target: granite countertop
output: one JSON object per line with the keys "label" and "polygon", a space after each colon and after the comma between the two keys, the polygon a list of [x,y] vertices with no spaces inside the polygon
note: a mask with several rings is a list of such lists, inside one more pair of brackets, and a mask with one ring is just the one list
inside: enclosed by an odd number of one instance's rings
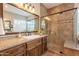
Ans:
{"label": "granite countertop", "polygon": [[15,38],[3,40],[0,40],[0,51],[13,47],[27,42],[34,40],[38,38],[40,38],[48,35],[31,35],[29,36],[24,36],[17,38],[19,37]]}

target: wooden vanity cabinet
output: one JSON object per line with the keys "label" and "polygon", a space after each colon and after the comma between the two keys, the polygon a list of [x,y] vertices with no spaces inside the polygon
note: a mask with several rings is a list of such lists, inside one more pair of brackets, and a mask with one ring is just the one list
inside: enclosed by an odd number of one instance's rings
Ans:
{"label": "wooden vanity cabinet", "polygon": [[21,44],[21,45],[16,46],[8,49],[0,52],[1,53],[2,53],[4,57],[4,55],[9,56],[25,56],[26,55],[26,51],[25,48],[26,50],[26,45],[25,44]]}
{"label": "wooden vanity cabinet", "polygon": [[23,44],[21,44],[17,46],[12,47],[8,49],[1,51],[0,52],[2,55],[3,56],[40,56],[47,51],[47,37],[40,37],[42,38],[38,38],[31,41],[29,41]]}

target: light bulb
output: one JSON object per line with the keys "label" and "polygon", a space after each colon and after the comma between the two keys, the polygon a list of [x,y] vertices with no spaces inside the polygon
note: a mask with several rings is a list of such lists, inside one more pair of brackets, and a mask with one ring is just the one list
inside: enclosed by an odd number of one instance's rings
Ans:
{"label": "light bulb", "polygon": [[26,3],[25,5],[25,9],[27,10],[28,9],[28,5]]}
{"label": "light bulb", "polygon": [[32,11],[35,12],[34,6]]}
{"label": "light bulb", "polygon": [[29,11],[32,11],[32,7],[30,5],[29,7]]}

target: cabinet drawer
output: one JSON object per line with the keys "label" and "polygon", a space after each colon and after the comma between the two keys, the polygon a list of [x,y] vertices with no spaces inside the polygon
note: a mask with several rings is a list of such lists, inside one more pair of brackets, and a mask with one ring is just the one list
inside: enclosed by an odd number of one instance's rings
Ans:
{"label": "cabinet drawer", "polygon": [[21,53],[21,52],[25,52],[25,45],[24,44],[17,46],[3,51],[1,52],[5,54],[6,53],[13,55],[17,55]]}

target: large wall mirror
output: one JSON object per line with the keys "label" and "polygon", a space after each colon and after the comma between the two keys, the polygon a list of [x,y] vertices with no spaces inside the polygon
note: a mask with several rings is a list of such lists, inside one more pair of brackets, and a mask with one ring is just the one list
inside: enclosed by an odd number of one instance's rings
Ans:
{"label": "large wall mirror", "polygon": [[38,17],[35,15],[26,11],[20,9],[16,7],[11,4],[3,4],[3,17],[4,25],[5,33],[19,32],[27,32],[36,31],[38,27]]}
{"label": "large wall mirror", "polygon": [[76,25],[76,36],[77,34],[76,38],[77,37],[76,41],[76,45],[78,46],[76,46],[79,51],[79,8],[77,8],[76,13],[76,23],[75,21]]}
{"label": "large wall mirror", "polygon": [[0,35],[4,35],[5,34],[3,25],[3,21],[1,17],[0,18]]}
{"label": "large wall mirror", "polygon": [[42,34],[47,34],[47,20],[44,18],[40,18],[40,30]]}

